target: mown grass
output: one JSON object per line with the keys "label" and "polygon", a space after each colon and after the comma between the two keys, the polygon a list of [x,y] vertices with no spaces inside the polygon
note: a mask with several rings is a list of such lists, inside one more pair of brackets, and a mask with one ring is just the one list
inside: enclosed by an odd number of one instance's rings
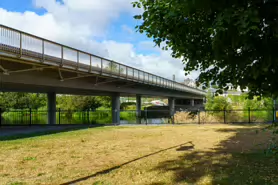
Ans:
{"label": "mown grass", "polygon": [[73,182],[79,184],[150,184],[154,185],[163,184],[207,184],[278,184],[277,165],[272,157],[264,155],[263,150],[272,135],[268,132],[260,132],[256,135],[256,130],[260,130],[262,126],[198,125],[188,125],[184,126],[154,126],[142,127],[138,126],[126,127],[101,127],[21,139],[0,141],[0,184],[60,184]]}

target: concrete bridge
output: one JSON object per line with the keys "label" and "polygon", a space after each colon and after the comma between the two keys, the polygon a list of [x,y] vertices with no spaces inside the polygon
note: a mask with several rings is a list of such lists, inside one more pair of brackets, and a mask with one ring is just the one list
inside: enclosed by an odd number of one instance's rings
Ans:
{"label": "concrete bridge", "polygon": [[112,111],[113,123],[119,123],[120,117],[120,96],[136,96],[137,104],[137,114],[141,116],[141,96],[159,96],[169,98],[170,113],[174,113],[175,102],[175,98],[193,101],[196,100],[202,100],[205,95],[205,91],[187,86],[183,84],[139,70],[129,66],[119,63],[67,46],[42,38],[2,25],[0,25],[0,91],[47,93],[48,101],[48,124],[55,124],[56,100],[56,94],[76,94],[81,95],[112,96]]}

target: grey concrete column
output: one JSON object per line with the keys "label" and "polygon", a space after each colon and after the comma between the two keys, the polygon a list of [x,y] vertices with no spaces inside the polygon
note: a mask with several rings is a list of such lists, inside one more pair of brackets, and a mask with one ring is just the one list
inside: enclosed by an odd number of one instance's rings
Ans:
{"label": "grey concrete column", "polygon": [[112,123],[115,124],[120,124],[120,95],[119,93],[115,93],[112,97]]}
{"label": "grey concrete column", "polygon": [[194,99],[189,100],[191,101],[191,106],[194,107],[195,105]]}
{"label": "grey concrete column", "polygon": [[170,115],[173,116],[175,111],[175,98],[168,98],[168,103],[169,107]]}
{"label": "grey concrete column", "polygon": [[136,110],[137,124],[141,124],[141,109],[142,101],[141,103],[142,99],[141,101],[141,95],[136,95]]}
{"label": "grey concrete column", "polygon": [[48,93],[47,93],[48,113],[48,124],[52,125],[56,124],[56,93],[52,92]]}

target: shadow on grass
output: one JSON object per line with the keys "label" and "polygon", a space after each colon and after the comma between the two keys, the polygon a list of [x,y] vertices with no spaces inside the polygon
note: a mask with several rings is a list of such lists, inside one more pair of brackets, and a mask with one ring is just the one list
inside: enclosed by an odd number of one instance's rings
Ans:
{"label": "shadow on grass", "polygon": [[[116,166],[105,170],[100,171],[88,176],[84,177],[68,182],[62,184],[60,185],[65,185],[78,183],[86,180],[97,176],[100,175],[106,174],[111,172],[112,171],[120,168],[133,162],[143,159],[147,157],[152,156],[165,151],[172,149],[183,150],[189,150],[193,148],[194,148],[194,144],[190,141],[185,143],[184,143],[174,146],[164,149],[157,151],[141,157],[134,159]],[[190,146],[186,146],[184,145],[190,144]]]}
{"label": "shadow on grass", "polygon": [[108,125],[102,125],[98,124],[100,125],[51,125],[53,126],[48,125],[44,125],[26,126],[4,126],[0,127],[0,141],[6,141],[20,139],[28,138],[46,135],[55,134],[60,133],[86,129],[90,128],[103,127]]}
{"label": "shadow on grass", "polygon": [[233,136],[224,141],[220,142],[217,147],[207,150],[194,151],[183,154],[174,160],[168,160],[161,163],[155,168],[152,170],[158,170],[163,172],[173,172],[174,176],[172,184],[182,183],[197,184],[237,184],[235,185],[252,184],[260,185],[269,184],[278,184],[278,168],[274,158],[270,156],[266,156],[263,152],[264,144],[261,143],[267,143],[267,142],[271,135],[267,133],[256,134],[255,128],[240,128],[236,129],[219,129],[218,132],[234,132]]}

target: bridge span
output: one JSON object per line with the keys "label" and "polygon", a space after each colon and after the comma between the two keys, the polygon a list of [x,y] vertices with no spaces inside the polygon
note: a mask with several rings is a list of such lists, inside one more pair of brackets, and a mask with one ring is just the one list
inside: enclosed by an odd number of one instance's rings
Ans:
{"label": "bridge span", "polygon": [[112,96],[112,111],[113,123],[119,123],[120,118],[119,114],[120,110],[120,96],[137,96],[137,114],[141,115],[141,96],[159,96],[169,98],[169,102],[170,112],[174,112],[175,102],[175,98],[193,101],[196,100],[202,100],[206,92],[202,90],[188,86],[138,69],[107,59],[64,45],[2,25],[0,25],[0,91],[12,91],[16,92],[21,91],[25,92],[48,93],[48,120],[49,124],[55,124],[56,98],[56,94],[70,94],[87,95],[108,96]]}

